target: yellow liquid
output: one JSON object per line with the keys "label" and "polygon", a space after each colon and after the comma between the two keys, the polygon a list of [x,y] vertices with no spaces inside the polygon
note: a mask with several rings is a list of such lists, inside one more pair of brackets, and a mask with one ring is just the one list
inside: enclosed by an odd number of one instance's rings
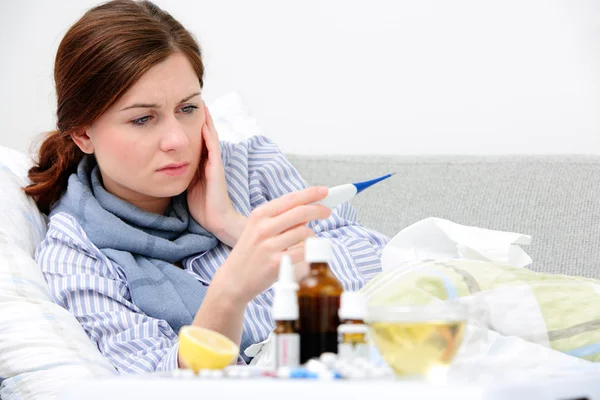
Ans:
{"label": "yellow liquid", "polygon": [[373,339],[382,357],[397,374],[402,376],[425,375],[433,368],[450,364],[462,342],[465,326],[465,321],[429,321],[427,322],[383,322],[370,324]]}

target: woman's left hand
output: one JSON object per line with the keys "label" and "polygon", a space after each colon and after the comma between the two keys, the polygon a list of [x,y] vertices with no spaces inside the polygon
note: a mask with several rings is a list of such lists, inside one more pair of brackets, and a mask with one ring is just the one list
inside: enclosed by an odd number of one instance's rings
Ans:
{"label": "woman's left hand", "polygon": [[190,212],[193,218],[201,225],[216,236],[222,242],[233,248],[247,223],[247,218],[237,212],[230,199],[227,190],[224,167],[222,162],[219,138],[211,116],[205,104],[204,106],[206,121],[202,128],[202,136],[208,159],[204,165],[204,171],[199,170],[187,189],[187,199]]}

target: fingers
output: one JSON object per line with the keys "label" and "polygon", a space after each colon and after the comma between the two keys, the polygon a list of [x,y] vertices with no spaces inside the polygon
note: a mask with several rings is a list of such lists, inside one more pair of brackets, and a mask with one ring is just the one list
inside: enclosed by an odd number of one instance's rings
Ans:
{"label": "fingers", "polygon": [[298,282],[300,281],[309,274],[310,269],[309,264],[304,261],[298,261],[300,262],[294,264],[295,273],[296,281]]}
{"label": "fingers", "polygon": [[207,149],[208,156],[210,161],[214,161],[218,156],[220,159],[220,144],[217,136],[212,133],[206,124],[202,128],[202,133],[204,141],[204,145]]}
{"label": "fingers", "polygon": [[[295,276],[297,283],[309,274],[309,264],[305,260],[305,241],[303,241],[289,248],[285,253],[290,256],[294,265]],[[316,236],[314,232],[310,233],[309,237],[314,237]]]}
{"label": "fingers", "polygon": [[332,210],[322,205],[304,205],[295,207],[274,218],[269,221],[269,229],[275,234],[287,231],[297,226],[305,225],[311,221],[325,219],[331,217]]}
{"label": "fingers", "polygon": [[[195,186],[198,182],[202,180],[201,178],[203,173],[203,171],[201,171],[201,163],[200,161],[197,169],[196,170],[196,174],[195,172],[187,188],[191,188]],[[205,151],[205,147],[204,145],[201,151],[200,160],[202,160],[202,158],[207,157],[204,155]]]}
{"label": "fingers", "polygon": [[287,251],[283,254],[289,255],[293,264],[295,265],[304,261],[304,255],[305,257],[304,248],[295,248]]}
{"label": "fingers", "polygon": [[204,107],[206,119],[206,124],[211,131],[216,133],[216,129],[211,115],[205,103],[204,106]]}
{"label": "fingers", "polygon": [[220,145],[218,135],[211,115],[206,104],[204,104],[205,118],[205,123],[202,127],[202,133],[204,140],[205,145],[207,148],[209,154],[211,153],[220,156]]}
{"label": "fingers", "polygon": [[298,245],[301,243],[313,234],[313,231],[309,228],[305,226],[298,226],[270,239],[271,244],[274,249],[281,250],[303,250],[303,246]]}
{"label": "fingers", "polygon": [[[300,248],[304,249],[305,245],[305,241],[304,241],[297,243],[298,244],[292,246],[287,249],[290,250],[297,248]],[[316,237],[316,235],[312,229],[308,237]]]}
{"label": "fingers", "polygon": [[[328,189],[325,187],[312,187],[287,194],[271,201],[256,209],[258,217],[275,217],[295,207],[312,203],[324,199],[328,193]],[[294,225],[298,225],[301,223],[299,222]]]}

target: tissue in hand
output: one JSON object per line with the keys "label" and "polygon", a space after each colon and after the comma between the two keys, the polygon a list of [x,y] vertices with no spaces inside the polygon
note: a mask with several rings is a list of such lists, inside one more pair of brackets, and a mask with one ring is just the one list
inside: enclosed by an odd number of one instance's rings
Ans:
{"label": "tissue in hand", "polygon": [[462,225],[446,220],[438,218],[426,218],[400,231],[388,244],[383,250],[381,262],[383,270],[391,269],[412,261],[427,259],[451,259],[455,258],[486,261],[493,261],[520,268],[532,264],[532,259],[518,245],[529,245],[531,241],[531,236],[515,233],[491,230]]}

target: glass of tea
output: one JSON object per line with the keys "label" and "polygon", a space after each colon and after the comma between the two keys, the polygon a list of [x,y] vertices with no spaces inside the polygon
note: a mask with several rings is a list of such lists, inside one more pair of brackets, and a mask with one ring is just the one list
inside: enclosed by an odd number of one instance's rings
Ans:
{"label": "glass of tea", "polygon": [[376,306],[368,308],[367,321],[369,326],[370,336],[381,356],[399,377],[426,377],[436,371],[444,371],[450,364],[462,344],[469,315],[467,308],[459,303],[452,301],[441,301],[433,304],[410,306]]}

